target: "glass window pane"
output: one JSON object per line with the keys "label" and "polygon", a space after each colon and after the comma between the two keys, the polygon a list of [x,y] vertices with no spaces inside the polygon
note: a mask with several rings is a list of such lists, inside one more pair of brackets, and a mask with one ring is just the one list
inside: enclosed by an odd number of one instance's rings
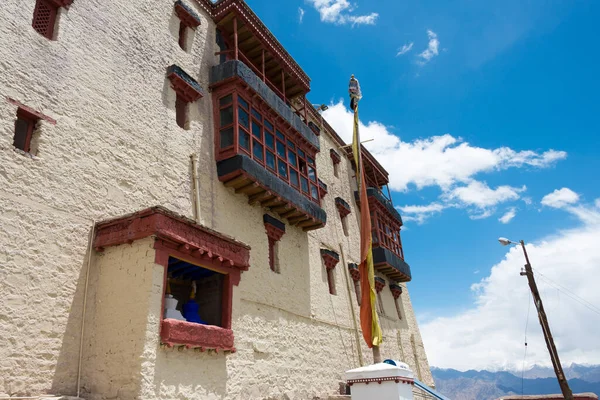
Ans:
{"label": "glass window pane", "polygon": [[233,137],[234,139],[233,132],[233,127],[231,127],[220,131],[220,148],[225,148],[233,145]]}
{"label": "glass window pane", "polygon": [[284,143],[277,141],[277,155],[285,159],[286,157],[286,151]]}
{"label": "glass window pane", "polygon": [[228,107],[221,110],[220,111],[220,126],[223,127],[229,125],[233,123],[233,111],[232,107]]}
{"label": "glass window pane", "polygon": [[274,138],[273,134],[266,132],[265,133],[265,143],[267,147],[274,150]]}
{"label": "glass window pane", "polygon": [[278,130],[277,129],[276,134],[277,138],[282,139],[280,140],[285,141],[285,136]]}
{"label": "glass window pane", "polygon": [[289,140],[287,140],[287,143],[288,147],[295,150],[295,146],[293,142]]}
{"label": "glass window pane", "polygon": [[275,155],[271,152],[267,150],[266,153],[266,165],[272,169],[275,170]]}
{"label": "glass window pane", "polygon": [[230,93],[229,95],[222,97],[219,101],[220,106],[224,106],[230,104],[232,101],[232,96]]}
{"label": "glass window pane", "polygon": [[250,149],[250,139],[249,134],[244,131],[241,129],[239,129],[239,142],[240,146],[244,148],[249,151]]}
{"label": "glass window pane", "polygon": [[301,176],[301,187],[303,192],[308,192],[308,180],[304,177]]}
{"label": "glass window pane", "polygon": [[255,137],[259,139],[262,139],[261,134],[261,126],[254,121],[252,121],[252,132]]}
{"label": "glass window pane", "polygon": [[274,128],[272,124],[267,120],[266,119],[264,120],[265,128],[268,130],[272,132]]}
{"label": "glass window pane", "polygon": [[287,163],[284,161],[280,159],[278,159],[278,171],[280,176],[287,180]]}
{"label": "glass window pane", "polygon": [[308,175],[311,180],[315,182],[316,182],[316,172],[314,168],[314,167],[309,166],[308,169]]}
{"label": "glass window pane", "polygon": [[299,149],[298,148],[298,153],[302,158],[306,158],[306,156],[303,150]]}
{"label": "glass window pane", "polygon": [[238,100],[239,104],[247,110],[249,107],[248,101],[247,103],[242,97],[238,96]]}
{"label": "glass window pane", "polygon": [[288,160],[292,167],[297,167],[297,164],[296,155],[293,151],[289,150],[288,151]]}
{"label": "glass window pane", "polygon": [[247,112],[245,111],[240,107],[238,109],[238,116],[239,122],[240,124],[248,129],[249,129],[249,116]]}
{"label": "glass window pane", "polygon": [[314,200],[318,199],[318,191],[316,186],[315,185],[311,185],[311,195]]}
{"label": "glass window pane", "polygon": [[298,187],[299,184],[298,179],[298,172],[295,170],[291,168],[290,169],[290,183],[294,186]]}
{"label": "glass window pane", "polygon": [[313,158],[309,157],[308,156],[307,160],[309,164],[315,165],[315,162]]}
{"label": "glass window pane", "polygon": [[253,152],[254,158],[258,160],[263,161],[263,147],[261,143],[256,140],[253,140]]}
{"label": "glass window pane", "polygon": [[252,108],[251,112],[254,118],[255,118],[260,121],[262,121],[262,116],[256,109]]}

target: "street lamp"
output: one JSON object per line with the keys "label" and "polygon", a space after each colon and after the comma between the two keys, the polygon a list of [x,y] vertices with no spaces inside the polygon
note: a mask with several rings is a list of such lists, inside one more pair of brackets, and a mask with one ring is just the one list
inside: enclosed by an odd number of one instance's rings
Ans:
{"label": "street lamp", "polygon": [[517,242],[501,237],[497,240],[504,246],[511,245],[521,245],[526,261],[525,268],[525,272],[521,272],[520,276],[527,276],[530,289],[534,299],[534,303],[538,313],[538,318],[540,323],[555,372],[562,392],[565,400],[573,400],[573,395],[563,371],[560,361],[559,356],[554,343],[545,311],[543,305],[534,277],[533,271],[529,259],[525,245],[523,240]]}
{"label": "street lamp", "polygon": [[318,112],[322,111],[326,111],[328,108],[329,107],[325,104],[314,104],[312,105]]}

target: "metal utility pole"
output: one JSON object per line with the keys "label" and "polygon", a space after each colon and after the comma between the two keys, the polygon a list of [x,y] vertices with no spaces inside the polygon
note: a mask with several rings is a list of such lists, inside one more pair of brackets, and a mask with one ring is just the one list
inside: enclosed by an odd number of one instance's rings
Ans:
{"label": "metal utility pole", "polygon": [[520,243],[524,253],[526,261],[525,268],[525,272],[521,272],[521,275],[527,276],[529,285],[537,311],[539,320],[555,372],[563,395],[565,400],[574,400],[573,395],[563,371],[550,329],[547,318],[540,295],[534,277],[533,271],[529,260],[524,241],[522,239]]}

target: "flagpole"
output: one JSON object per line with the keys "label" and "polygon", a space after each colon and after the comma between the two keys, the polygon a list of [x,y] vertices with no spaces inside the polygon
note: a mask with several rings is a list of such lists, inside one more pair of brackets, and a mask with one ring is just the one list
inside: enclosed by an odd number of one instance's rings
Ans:
{"label": "flagpole", "polygon": [[[365,204],[361,204],[361,264],[364,263],[372,268],[371,241],[371,232],[363,232],[363,228],[370,226],[370,215],[362,215],[369,212],[368,207],[365,188],[366,182],[362,162],[362,154],[359,129],[358,108],[358,103],[362,96],[358,82],[352,74],[349,90],[351,100],[350,105],[354,115],[354,125],[353,150],[357,173],[356,178],[361,200]],[[381,331],[377,315],[373,308],[374,307],[372,295],[369,293],[369,300],[371,311],[371,332],[365,337],[363,322],[363,312],[362,307],[366,306],[365,297],[365,288],[362,284],[363,300],[361,303],[361,325],[365,339],[369,335],[371,342],[367,341],[367,345],[372,348],[374,364],[382,363],[382,357],[380,351],[379,345],[374,343],[380,343],[382,338]],[[368,253],[363,254],[363,234],[367,234],[369,238]],[[363,274],[368,271],[370,283],[368,286],[369,291],[373,291],[373,272],[364,267]],[[361,277],[361,284],[368,277]],[[367,222],[363,225],[363,217]],[[378,340],[374,340],[374,336],[378,336]],[[372,332],[378,332],[376,335]],[[363,256],[367,258],[362,259]]]}

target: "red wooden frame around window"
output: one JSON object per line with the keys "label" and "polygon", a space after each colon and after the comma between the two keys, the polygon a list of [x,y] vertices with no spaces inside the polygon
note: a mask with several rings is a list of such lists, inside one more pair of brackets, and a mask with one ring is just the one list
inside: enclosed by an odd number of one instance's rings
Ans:
{"label": "red wooden frame around window", "polygon": [[43,36],[51,40],[54,38],[54,33],[59,7],[54,1],[48,0],[37,0],[34,11],[32,23],[34,30]]}
{"label": "red wooden frame around window", "polygon": [[226,159],[238,154],[245,154],[315,203],[320,205],[320,200],[317,170],[315,162],[315,151],[300,143],[289,132],[290,128],[284,124],[265,107],[255,102],[248,101],[246,96],[240,95],[236,90],[214,96],[216,114],[215,119],[218,133],[215,140],[216,146],[217,161]]}

